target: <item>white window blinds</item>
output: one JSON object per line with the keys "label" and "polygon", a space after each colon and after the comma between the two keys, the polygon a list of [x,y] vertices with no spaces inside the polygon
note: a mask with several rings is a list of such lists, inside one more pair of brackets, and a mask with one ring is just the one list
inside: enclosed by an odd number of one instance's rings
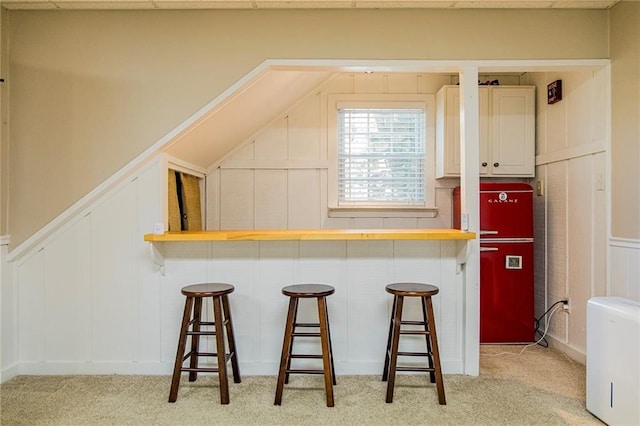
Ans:
{"label": "white window blinds", "polygon": [[344,108],[338,110],[338,201],[340,205],[425,205],[425,113],[423,109],[400,109]]}

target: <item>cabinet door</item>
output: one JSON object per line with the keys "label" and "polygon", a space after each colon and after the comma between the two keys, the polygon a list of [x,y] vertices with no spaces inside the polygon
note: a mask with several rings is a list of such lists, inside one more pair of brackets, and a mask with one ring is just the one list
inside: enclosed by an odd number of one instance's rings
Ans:
{"label": "cabinet door", "polygon": [[460,146],[460,95],[459,88],[447,88],[444,95],[445,99],[444,109],[445,113],[444,124],[445,128],[444,171],[445,176],[460,176],[461,155]]}
{"label": "cabinet door", "polygon": [[479,92],[479,158],[479,173],[481,176],[486,175],[489,173],[491,165],[490,160],[489,132],[490,116],[490,103],[489,88],[485,87],[479,87],[478,94]]}
{"label": "cabinet door", "polygon": [[504,88],[493,88],[492,97],[491,159],[489,163],[492,175],[497,176],[507,175],[512,176],[534,176],[535,158],[535,97],[534,87],[506,87]]}
{"label": "cabinet door", "polygon": [[[460,137],[460,92],[458,87],[447,87],[438,95],[439,107],[438,113],[443,115],[439,118],[438,125],[443,127],[438,131],[438,147],[442,150],[438,154],[438,161],[443,162],[437,171],[438,177],[444,177],[459,176],[461,164]],[[482,86],[479,90],[479,148],[480,174],[485,175],[490,169],[488,149],[489,107],[489,97],[488,88]]]}

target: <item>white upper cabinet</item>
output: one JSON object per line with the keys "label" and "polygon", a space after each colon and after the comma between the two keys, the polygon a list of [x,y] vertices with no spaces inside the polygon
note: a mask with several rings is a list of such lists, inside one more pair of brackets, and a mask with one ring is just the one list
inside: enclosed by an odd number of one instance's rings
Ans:
{"label": "white upper cabinet", "polygon": [[[535,168],[535,86],[480,86],[479,91],[479,167],[480,175],[486,177],[533,177]],[[437,94],[436,177],[458,177],[460,173],[460,107],[458,86],[444,86]]]}

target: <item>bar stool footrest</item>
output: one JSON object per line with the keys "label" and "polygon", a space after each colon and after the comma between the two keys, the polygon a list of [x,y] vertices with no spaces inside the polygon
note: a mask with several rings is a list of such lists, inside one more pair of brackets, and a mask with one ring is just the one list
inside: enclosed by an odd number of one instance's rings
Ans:
{"label": "bar stool footrest", "polygon": [[[183,357],[183,362],[190,358],[190,357],[195,355],[199,357],[217,357],[218,353],[200,352],[194,352],[192,351],[188,353]],[[228,362],[232,357],[234,353],[232,352],[230,353],[226,353],[225,356],[225,362]]]}
{"label": "bar stool footrest", "polygon": [[427,324],[423,321],[418,321],[405,320],[401,321],[402,326],[403,325],[410,325],[423,326]]}
{"label": "bar stool footrest", "polygon": [[398,371],[402,371],[421,372],[435,372],[435,368],[423,367],[403,367],[397,366],[396,369]]}
{"label": "bar stool footrest", "polygon": [[284,371],[288,374],[324,374],[324,370],[306,369],[287,369]]}
{"label": "bar stool footrest", "polygon": [[420,330],[401,330],[400,333],[402,335],[428,335],[432,334],[428,331]]}
{"label": "bar stool footrest", "polygon": [[196,335],[197,336],[215,336],[217,332],[213,331],[189,331],[185,334],[192,336]]}
{"label": "bar stool footrest", "polygon": [[432,355],[431,353],[421,352],[398,352],[398,355],[401,356],[405,356],[424,357],[432,357]]}
{"label": "bar stool footrest", "polygon": [[219,372],[219,368],[208,368],[200,367],[196,368],[184,367],[179,371],[184,372],[193,372],[214,373]]}

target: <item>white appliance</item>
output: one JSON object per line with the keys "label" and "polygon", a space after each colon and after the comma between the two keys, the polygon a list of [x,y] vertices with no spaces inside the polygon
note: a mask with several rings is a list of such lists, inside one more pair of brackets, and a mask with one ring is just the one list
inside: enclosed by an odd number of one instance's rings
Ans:
{"label": "white appliance", "polygon": [[586,406],[587,410],[609,425],[640,425],[640,303],[619,297],[594,297],[587,302]]}

